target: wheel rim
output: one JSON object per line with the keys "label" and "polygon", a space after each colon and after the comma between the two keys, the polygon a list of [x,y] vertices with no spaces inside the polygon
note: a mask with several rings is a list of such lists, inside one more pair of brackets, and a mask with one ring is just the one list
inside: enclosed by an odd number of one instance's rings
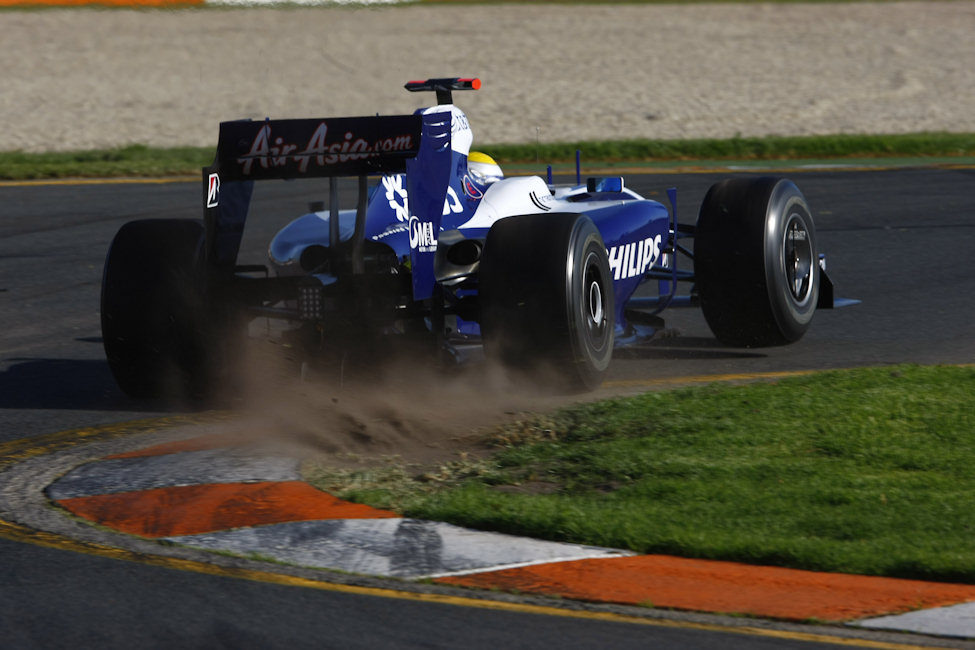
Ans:
{"label": "wheel rim", "polygon": [[607,324],[606,297],[603,290],[602,277],[595,254],[590,253],[586,260],[584,281],[585,299],[585,317],[587,337],[592,348],[598,350],[604,348]]}
{"label": "wheel rim", "polygon": [[808,300],[812,288],[813,256],[812,244],[808,229],[804,221],[799,214],[791,214],[785,229],[783,247],[785,274],[791,295],[800,304]]}

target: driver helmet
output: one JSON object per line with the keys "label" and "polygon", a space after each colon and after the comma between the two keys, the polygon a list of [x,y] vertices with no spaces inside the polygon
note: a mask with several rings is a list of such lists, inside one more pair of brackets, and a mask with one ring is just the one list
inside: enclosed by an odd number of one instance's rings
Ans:
{"label": "driver helmet", "polygon": [[481,152],[471,151],[468,156],[468,172],[474,182],[485,188],[489,185],[503,178],[503,172],[501,168],[493,158]]}

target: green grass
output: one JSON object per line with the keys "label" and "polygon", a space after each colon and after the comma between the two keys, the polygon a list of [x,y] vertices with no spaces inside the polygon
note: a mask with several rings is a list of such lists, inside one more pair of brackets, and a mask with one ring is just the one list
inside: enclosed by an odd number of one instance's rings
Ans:
{"label": "green grass", "polygon": [[902,366],[835,372],[743,386],[714,385],[663,392],[573,407],[548,416],[535,416],[493,434],[500,451],[488,461],[452,463],[418,477],[397,466],[371,472],[338,472],[319,467],[308,474],[318,486],[347,498],[397,510],[411,516],[541,538],[632,549],[642,553],[662,553],[818,570],[975,583],[975,507],[975,368]]}
{"label": "green grass", "polygon": [[[678,140],[638,140],[588,141],[548,144],[500,144],[478,146],[503,164],[568,164],[574,162],[576,149],[582,150],[585,165],[703,161],[767,162],[802,159],[827,160],[908,158],[912,160],[961,160],[975,156],[975,134],[959,133],[922,133],[901,135],[850,135]],[[43,153],[0,152],[0,180],[21,180],[78,177],[144,177],[190,175],[197,176],[201,168],[212,161],[215,149],[195,147],[159,148],[134,145],[115,149],[73,152]]]}
{"label": "green grass", "polygon": [[754,160],[809,159],[827,159],[884,157],[969,156],[975,154],[975,134],[939,133],[921,133],[897,135],[837,135],[825,136],[761,137],[721,139],[585,141],[557,144],[484,146],[487,152],[504,162],[574,162],[575,150],[581,150],[586,160],[613,162],[621,161]]}
{"label": "green grass", "polygon": [[14,152],[0,153],[0,180],[22,180],[76,177],[154,177],[192,174],[199,177],[202,167],[212,163],[215,149],[194,147],[154,148],[141,145],[132,145],[113,149],[67,152],[34,153]]}

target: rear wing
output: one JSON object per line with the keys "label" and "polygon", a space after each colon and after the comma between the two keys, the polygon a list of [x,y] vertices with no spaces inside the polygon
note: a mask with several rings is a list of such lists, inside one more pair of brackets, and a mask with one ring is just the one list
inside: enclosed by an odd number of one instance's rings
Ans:
{"label": "rear wing", "polygon": [[[358,209],[352,245],[352,273],[362,273],[361,252],[365,229],[366,182],[369,175],[407,172],[408,165],[413,170],[408,175],[412,222],[435,223],[424,227],[424,232],[438,232],[442,206],[448,181],[450,149],[450,113],[437,113],[430,115],[417,115],[221,122],[216,155],[213,164],[202,169],[207,262],[213,267],[232,270],[235,266],[255,180],[328,177],[330,181],[332,242],[339,242],[338,229],[337,176],[355,176],[359,178]],[[424,267],[425,259],[412,259],[414,266]],[[435,214],[428,213],[440,194]]]}
{"label": "rear wing", "polygon": [[223,181],[280,179],[284,178],[350,176],[405,171],[405,160],[417,156],[420,144],[421,118],[417,115],[396,116],[252,121],[221,122],[216,158],[210,171],[219,173]]}

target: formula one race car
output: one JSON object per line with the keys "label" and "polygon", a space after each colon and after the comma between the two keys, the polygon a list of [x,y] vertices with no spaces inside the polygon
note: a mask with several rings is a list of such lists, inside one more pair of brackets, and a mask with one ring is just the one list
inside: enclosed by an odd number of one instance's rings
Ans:
{"label": "formula one race car", "polygon": [[[801,193],[791,181],[778,178],[738,178],[713,185],[704,200],[696,226],[677,223],[674,190],[668,191],[671,209],[626,189],[622,178],[592,178],[562,187],[536,176],[506,177],[490,157],[471,151],[472,133],[465,114],[452,103],[452,91],[478,89],[480,80],[451,78],[408,82],[407,91],[435,91],[438,104],[410,115],[222,122],[215,161],[203,171],[204,220],[148,220],[126,223],[113,240],[105,265],[101,303],[103,338],[109,364],[121,388],[130,396],[207,395],[227,379],[227,371],[243,343],[247,321],[263,316],[285,322],[289,340],[311,354],[340,353],[424,340],[442,357],[462,359],[475,347],[514,371],[546,370],[566,390],[587,390],[599,385],[615,349],[650,339],[662,322],[658,315],[665,307],[699,305],[716,338],[731,346],[768,346],[795,342],[806,332],[816,308],[833,307],[833,290],[817,251],[813,218]],[[237,261],[255,180],[328,177],[328,210],[323,202],[282,229],[270,242],[268,264],[242,264]],[[358,178],[356,209],[340,210],[338,176]],[[637,287],[656,284],[656,295],[634,297]],[[693,260],[693,271],[678,268],[678,256]],[[688,293],[677,295],[680,283],[692,285]],[[693,252],[684,243],[693,236]]]}

